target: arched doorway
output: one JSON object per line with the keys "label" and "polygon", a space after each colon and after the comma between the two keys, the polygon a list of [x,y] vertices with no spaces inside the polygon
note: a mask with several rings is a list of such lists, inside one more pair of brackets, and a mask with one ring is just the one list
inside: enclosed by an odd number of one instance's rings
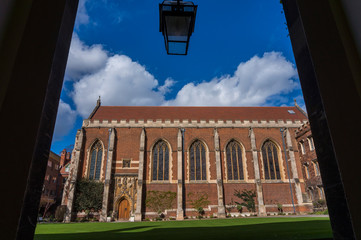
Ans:
{"label": "arched doorway", "polygon": [[118,220],[128,220],[130,215],[130,205],[128,200],[127,199],[123,199],[119,204],[118,213]]}

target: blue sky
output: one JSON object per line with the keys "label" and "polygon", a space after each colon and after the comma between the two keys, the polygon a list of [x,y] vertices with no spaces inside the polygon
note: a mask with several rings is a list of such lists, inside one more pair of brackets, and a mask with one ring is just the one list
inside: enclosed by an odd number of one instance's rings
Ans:
{"label": "blue sky", "polygon": [[88,117],[100,95],[102,100],[102,105],[205,106],[288,106],[293,105],[293,99],[297,99],[300,106],[304,105],[290,41],[285,23],[285,18],[279,0],[226,0],[222,1],[208,0],[194,1],[198,8],[194,32],[191,38],[187,56],[174,56],[166,54],[163,37],[159,30],[159,0],[80,0],[68,61],[51,151],[58,153],[64,148],[74,143],[76,130],[81,128],[82,120]]}

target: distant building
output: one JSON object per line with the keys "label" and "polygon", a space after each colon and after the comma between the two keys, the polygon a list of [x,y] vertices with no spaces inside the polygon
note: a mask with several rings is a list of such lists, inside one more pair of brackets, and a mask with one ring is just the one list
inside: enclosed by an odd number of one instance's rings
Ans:
{"label": "distant building", "polygon": [[300,160],[302,166],[302,170],[308,201],[314,202],[321,199],[324,200],[325,196],[322,182],[321,177],[319,166],[317,159],[314,142],[311,131],[310,124],[307,122],[299,128],[296,132],[296,138],[298,145]]}
{"label": "distant building", "polygon": [[39,209],[39,214],[44,217],[47,216],[54,215],[56,206],[60,204],[61,200],[61,195],[63,183],[62,182],[62,178],[60,174],[60,156],[51,151],[50,151],[44,182],[42,192]]}
{"label": "distant building", "polygon": [[[100,106],[100,100],[88,119],[84,119],[82,128],[77,132],[68,180],[64,188],[64,195],[62,204],[67,205],[66,222],[78,215],[74,210],[75,184],[78,179],[86,178],[104,182],[103,207],[100,220],[105,221],[110,212],[118,220],[133,218],[137,221],[156,216],[157,212],[145,204],[148,191],[171,191],[177,194],[177,201],[171,209],[167,209],[165,215],[179,219],[195,216],[196,213],[189,200],[190,193],[207,192],[210,203],[205,209],[205,216],[215,215],[221,218],[226,216],[226,211],[232,204],[233,200],[237,201],[234,195],[235,190],[254,190],[256,194],[256,210],[259,216],[278,213],[278,205],[282,203],[284,212],[293,212],[292,198],[297,212],[312,212],[312,203],[306,196],[305,180],[311,179],[304,176],[296,139],[295,132],[308,121],[307,116],[297,104],[293,107],[142,107]],[[280,128],[285,128],[285,150],[282,143]],[[317,159],[310,159],[310,165],[318,172]],[[289,184],[289,177],[293,190],[291,194]],[[238,215],[237,209],[233,209],[233,214]],[[245,208],[242,214],[248,213]]]}

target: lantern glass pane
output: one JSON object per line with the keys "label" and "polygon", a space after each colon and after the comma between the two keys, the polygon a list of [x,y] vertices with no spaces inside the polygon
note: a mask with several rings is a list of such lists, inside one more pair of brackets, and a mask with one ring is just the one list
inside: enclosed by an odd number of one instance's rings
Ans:
{"label": "lantern glass pane", "polygon": [[166,28],[168,39],[170,41],[187,41],[188,37],[191,18],[190,16],[165,16]]}
{"label": "lantern glass pane", "polygon": [[168,42],[168,52],[171,54],[185,54],[186,52],[186,50],[187,42]]}

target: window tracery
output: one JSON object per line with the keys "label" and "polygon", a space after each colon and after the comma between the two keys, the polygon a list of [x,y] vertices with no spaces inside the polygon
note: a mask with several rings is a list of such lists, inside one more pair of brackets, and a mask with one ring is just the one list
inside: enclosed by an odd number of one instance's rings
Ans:
{"label": "window tracery", "polygon": [[243,180],[244,178],[243,166],[242,157],[242,152],[240,144],[238,143],[234,140],[233,140],[228,143],[228,144],[226,148],[226,152],[227,170],[227,179],[230,180]]}
{"label": "window tracery", "polygon": [[102,162],[103,148],[101,143],[99,142],[101,141],[97,141],[93,146],[91,150],[91,154],[89,172],[89,179],[94,180],[98,180],[100,179],[101,167]]}
{"label": "window tracery", "polygon": [[197,140],[191,145],[189,154],[190,158],[190,180],[207,180],[206,165],[206,152],[204,144],[201,141]]}
{"label": "window tracery", "polygon": [[281,179],[280,172],[278,156],[278,151],[276,146],[272,141],[268,140],[263,144],[261,151],[263,151],[262,152],[264,171],[264,175],[266,180],[276,180]]}
{"label": "window tracery", "polygon": [[169,150],[168,146],[166,142],[161,140],[162,141],[157,142],[153,148],[152,175],[152,180],[159,181],[169,180]]}

